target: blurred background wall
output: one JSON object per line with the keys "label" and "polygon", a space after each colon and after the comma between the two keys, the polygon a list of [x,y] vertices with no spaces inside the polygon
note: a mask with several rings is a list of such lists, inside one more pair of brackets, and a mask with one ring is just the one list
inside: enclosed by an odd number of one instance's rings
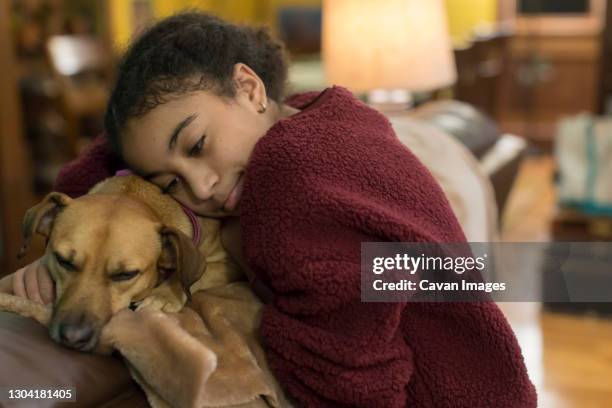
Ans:
{"label": "blurred background wall", "polygon": [[480,27],[491,30],[497,22],[498,18],[498,2],[495,0],[472,0],[467,7],[465,0],[445,0],[446,4],[450,34],[456,44],[464,44],[470,41],[476,28]]}

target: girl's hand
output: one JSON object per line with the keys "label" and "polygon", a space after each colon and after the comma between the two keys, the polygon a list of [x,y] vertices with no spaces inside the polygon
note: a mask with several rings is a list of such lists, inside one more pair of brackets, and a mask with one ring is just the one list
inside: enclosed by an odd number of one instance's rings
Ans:
{"label": "girl's hand", "polygon": [[44,305],[54,301],[55,290],[54,283],[46,267],[42,265],[39,259],[24,267],[12,274],[12,291],[14,295],[24,297]]}

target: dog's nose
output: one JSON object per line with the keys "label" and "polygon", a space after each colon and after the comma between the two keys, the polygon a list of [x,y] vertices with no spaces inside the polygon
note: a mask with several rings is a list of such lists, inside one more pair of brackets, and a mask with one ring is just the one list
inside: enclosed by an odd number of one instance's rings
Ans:
{"label": "dog's nose", "polygon": [[62,324],[59,329],[60,339],[62,343],[70,347],[77,349],[82,349],[86,348],[94,335],[94,331],[92,327],[88,325],[70,324]]}

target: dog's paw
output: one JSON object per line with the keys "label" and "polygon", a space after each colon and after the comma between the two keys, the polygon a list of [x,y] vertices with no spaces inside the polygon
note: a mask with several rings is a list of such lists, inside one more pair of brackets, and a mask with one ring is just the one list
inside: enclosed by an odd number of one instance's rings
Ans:
{"label": "dog's paw", "polygon": [[105,355],[111,355],[115,349],[114,342],[111,332],[107,329],[103,328],[99,339],[97,344],[93,351],[94,354]]}
{"label": "dog's paw", "polygon": [[140,303],[136,309],[138,312],[144,308],[151,310],[155,310],[160,311],[167,313],[174,313],[178,312],[182,309],[185,302],[182,299],[178,300],[174,297],[167,297],[160,294],[154,294],[146,298]]}
{"label": "dog's paw", "polygon": [[124,331],[133,330],[140,322],[136,313],[128,309],[120,311],[112,317],[102,329],[98,342],[93,352],[97,354],[110,355],[117,348],[117,344],[124,335]]}
{"label": "dog's paw", "polygon": [[94,352],[100,354],[111,354],[114,349],[120,350],[126,347],[130,347],[135,344],[140,344],[145,341],[158,326],[160,321],[165,322],[173,323],[175,319],[173,319],[163,312],[157,309],[141,304],[137,310],[124,309],[115,314],[103,328],[97,345]]}

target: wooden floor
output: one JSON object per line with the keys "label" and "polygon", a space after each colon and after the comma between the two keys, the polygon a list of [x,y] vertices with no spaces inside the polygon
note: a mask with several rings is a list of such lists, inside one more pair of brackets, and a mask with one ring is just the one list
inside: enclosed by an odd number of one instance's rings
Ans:
{"label": "wooden floor", "polygon": [[[511,324],[521,345],[530,376],[539,391],[539,407],[546,408],[595,408],[612,407],[612,320],[589,316],[578,316],[542,312],[539,303],[505,303],[500,305]],[[502,240],[514,242],[546,241],[550,239],[549,226],[555,209],[555,194],[552,182],[554,163],[550,156],[528,158],[523,165],[504,216],[502,235]]]}

